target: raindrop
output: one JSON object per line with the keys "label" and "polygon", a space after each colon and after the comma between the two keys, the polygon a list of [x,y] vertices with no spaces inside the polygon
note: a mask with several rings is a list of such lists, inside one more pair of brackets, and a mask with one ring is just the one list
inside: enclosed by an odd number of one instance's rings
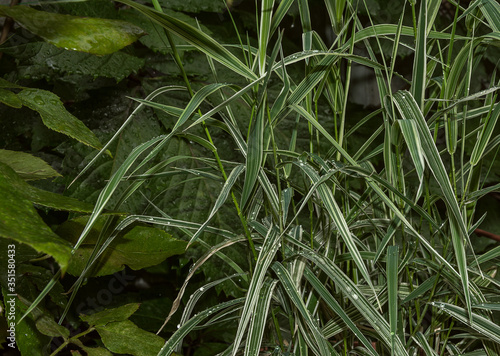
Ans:
{"label": "raindrop", "polygon": [[35,96],[34,100],[36,104],[43,105],[45,104],[45,102],[41,96]]}
{"label": "raindrop", "polygon": [[177,329],[179,329],[181,325],[179,324],[177,324]]}
{"label": "raindrop", "polygon": [[203,292],[204,291],[204,287],[200,287],[200,289],[199,290]]}
{"label": "raindrop", "polygon": [[359,298],[357,294],[353,294],[352,296],[354,300],[357,300]]}

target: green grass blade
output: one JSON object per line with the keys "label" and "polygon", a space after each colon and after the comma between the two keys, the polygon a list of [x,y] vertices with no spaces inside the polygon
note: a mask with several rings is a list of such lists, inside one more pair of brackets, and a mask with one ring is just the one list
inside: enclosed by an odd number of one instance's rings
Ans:
{"label": "green grass blade", "polygon": [[260,355],[261,345],[264,333],[266,329],[266,323],[274,288],[278,282],[277,280],[272,280],[268,278],[264,283],[260,293],[259,300],[255,309],[255,313],[250,325],[249,332],[245,347],[245,355],[254,356]]}
{"label": "green grass blade", "polygon": [[427,45],[427,1],[420,1],[420,9],[417,29],[415,54],[413,68],[411,92],[421,111],[424,111],[424,102],[426,82]]}
{"label": "green grass blade", "polygon": [[311,188],[311,191],[317,190],[318,195],[320,196],[325,208],[328,212],[332,220],[335,224],[349,252],[353,255],[353,259],[357,267],[369,286],[373,287],[371,279],[365,264],[358,249],[342,212],[335,200],[333,192],[318,175],[309,165],[301,162],[299,166],[308,176],[315,185],[315,189]]}
{"label": "green grass blade", "polygon": [[281,22],[286,15],[288,11],[292,5],[295,1],[296,0],[283,0],[281,1],[280,1],[279,5],[275,12],[271,22],[270,31],[270,35],[272,36],[279,26]]}
{"label": "green grass blade", "polygon": [[304,271],[304,276],[324,301],[342,320],[354,334],[365,346],[367,353],[373,356],[379,355],[374,349],[371,343],[358,328],[355,323],[351,320],[342,307],[315,275],[310,269],[306,267]]}
{"label": "green grass blade", "polygon": [[[389,348],[392,347],[390,331],[390,327],[387,322],[360,290],[357,284],[352,281],[333,261],[309,249],[299,254],[309,260],[329,276],[336,285],[359,311],[364,315],[366,321],[371,324],[377,334],[380,338]],[[395,350],[398,355],[408,355],[405,347],[397,337],[395,340]]]}
{"label": "green grass blade", "polygon": [[496,247],[486,252],[480,256],[477,257],[477,263],[480,264],[490,261],[500,256],[500,246],[496,246]]}
{"label": "green grass blade", "polygon": [[471,312],[471,296],[470,296],[465,253],[465,241],[468,237],[468,232],[462,217],[458,203],[452,187],[447,175],[446,170],[440,156],[423,116],[411,94],[405,91],[394,94],[394,101],[402,117],[407,119],[414,120],[417,125],[421,142],[425,157],[430,169],[442,191],[444,200],[450,215],[450,225],[452,236],[453,245],[455,250],[458,267],[464,290],[464,297],[466,301],[469,312]]}
{"label": "green grass blade", "polygon": [[402,302],[402,304],[404,304],[423,295],[432,288],[434,284],[436,281],[437,276],[431,276],[431,277],[427,279],[408,295]]}
{"label": "green grass blade", "polygon": [[346,3],[346,0],[325,0],[325,3],[331,24],[336,35],[340,33],[344,25],[344,21],[343,16]]}
{"label": "green grass blade", "polygon": [[17,319],[16,322],[18,324],[36,308],[52,289],[56,284],[62,274],[61,269],[59,269],[50,280],[46,285],[43,290],[39,293],[34,301],[29,305],[24,313],[21,317],[22,318]]}
{"label": "green grass blade", "polygon": [[484,125],[479,135],[470,158],[470,164],[473,166],[477,165],[481,158],[483,158],[484,152],[493,132],[499,117],[500,117],[500,105],[497,104],[494,110],[487,117],[484,123]]}
{"label": "green grass blade", "polygon": [[399,305],[398,298],[398,269],[399,257],[398,246],[389,246],[387,252],[387,262],[386,269],[387,277],[388,299],[389,319],[390,323],[391,351],[392,355],[396,349],[396,345],[395,345],[397,336],[398,318]]}
{"label": "green grass blade", "polygon": [[425,167],[424,154],[422,149],[418,131],[416,124],[413,120],[401,119],[403,120],[398,120],[399,125],[404,138],[408,146],[408,149],[416,170],[420,183],[422,183],[423,179],[424,171]]}
{"label": "green grass blade", "polygon": [[[92,159],[78,174],[76,178],[71,182],[70,186],[84,174],[97,160],[103,153],[107,151],[112,143],[118,138],[119,138],[122,132],[125,128],[132,120],[139,111],[142,110],[145,105],[140,103],[134,110],[127,118],[125,121],[115,133],[112,137],[103,147]],[[182,90],[187,90],[183,87],[179,86],[168,86],[166,87],[162,87],[157,89],[147,96],[145,100],[149,101],[153,100],[157,96],[169,91]]]}
{"label": "green grass blade", "polygon": [[473,304],[473,308],[475,308],[487,310],[491,310],[500,311],[500,303],[482,303],[474,305]]}
{"label": "green grass blade", "polygon": [[160,143],[169,137],[159,136],[144,143],[133,149],[131,153],[123,163],[116,171],[99,195],[93,211],[87,223],[78,240],[75,244],[72,252],[74,253],[83,242],[113,194],[116,190],[121,180],[137,159],[138,157],[156,144]]}
{"label": "green grass blade", "polygon": [[217,198],[213,208],[205,222],[196,232],[190,239],[189,242],[188,247],[195,241],[197,240],[217,212],[224,203],[229,195],[233,186],[238,178],[245,168],[245,165],[237,165],[231,172],[223,186],[222,189]]}
{"label": "green grass blade", "polygon": [[264,158],[264,130],[267,112],[265,104],[264,104],[259,107],[255,120],[252,125],[248,141],[248,147],[246,165],[245,180],[241,197],[241,208],[244,209],[251,195],[258,177]]}
{"label": "green grass blade", "polygon": [[418,105],[409,92],[405,91],[401,91],[394,94],[394,100],[396,105],[399,110],[401,115],[404,119],[413,120],[416,124],[419,133],[419,137],[426,161],[442,191],[444,199],[451,214],[459,225],[458,230],[465,236],[467,236],[467,230],[464,222],[452,187],[447,175],[446,170],[428,127],[422,114],[418,107]]}
{"label": "green grass blade", "polygon": [[274,0],[263,0],[261,3],[261,10],[259,36],[259,52],[258,56],[259,66],[259,75],[261,76],[265,73],[266,67],[266,51],[268,44],[270,33],[271,22],[273,11],[274,4]]}
{"label": "green grass blade", "polygon": [[279,235],[276,227],[271,226],[268,230],[266,235],[256,263],[254,272],[246,295],[243,309],[241,315],[233,346],[233,356],[237,353],[242,340],[247,330],[250,320],[254,315],[256,307],[258,304],[261,288],[262,289],[265,277],[279,247],[280,241]]}
{"label": "green grass blade", "polygon": [[436,356],[438,355],[432,348],[429,344],[429,343],[426,337],[421,332],[417,332],[415,336],[415,338],[417,342],[425,353],[426,356]]}
{"label": "green grass blade", "polygon": [[428,0],[427,3],[427,26],[426,35],[428,35],[432,29],[435,20],[439,12],[439,10],[441,6],[442,1],[440,0]]}
{"label": "green grass blade", "polygon": [[480,334],[485,336],[489,338],[493,341],[500,344],[500,326],[484,317],[478,314],[472,313],[472,318],[473,319],[469,318],[469,314],[467,310],[458,306],[442,302],[433,302],[429,304],[434,306],[456,319],[467,325]]}
{"label": "green grass blade", "polygon": [[172,32],[204,53],[233,71],[251,80],[255,80],[257,76],[235,56],[225,48],[219,44],[216,40],[196,28],[185,23],[171,16],[154,10],[144,5],[135,2],[131,0],[121,0],[120,2],[135,9],[147,17],[152,21]]}
{"label": "green grass blade", "polygon": [[177,330],[166,342],[158,354],[158,356],[170,356],[176,349],[178,345],[196,326],[209,317],[214,314],[223,310],[243,303],[244,297],[236,299],[221,303],[215,306],[198,313],[177,329]]}
{"label": "green grass blade", "polygon": [[500,32],[500,6],[498,2],[494,0],[481,0],[481,4],[479,7],[481,10],[488,23],[492,29],[492,30],[496,32]]}
{"label": "green grass blade", "polygon": [[[297,309],[298,313],[305,321],[313,337],[321,355],[339,355],[331,348],[330,348],[324,336],[321,332],[319,326],[310,313],[300,295],[295,284],[294,283],[290,274],[286,268],[279,262],[275,262],[272,266],[280,281],[289,297]],[[333,351],[333,353],[329,352]]]}

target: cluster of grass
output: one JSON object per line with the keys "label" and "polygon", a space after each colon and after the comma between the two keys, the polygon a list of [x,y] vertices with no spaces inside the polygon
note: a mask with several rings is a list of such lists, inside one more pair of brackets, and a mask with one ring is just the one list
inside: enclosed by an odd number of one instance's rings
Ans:
{"label": "cluster of grass", "polygon": [[[484,218],[475,214],[477,202],[488,193],[499,190],[500,185],[484,186],[492,167],[482,162],[494,162],[500,139],[496,125],[500,115],[498,66],[493,68],[486,87],[474,92],[476,72],[486,54],[500,42],[500,7],[495,0],[477,0],[464,7],[450,0],[455,18],[447,27],[437,23],[442,2],[434,0],[405,2],[397,24],[379,24],[362,22],[358,14],[363,1],[324,1],[335,36],[333,44],[326,44],[314,30],[307,0],[258,1],[257,44],[239,35],[240,43],[222,45],[198,29],[162,12],[158,2],[154,8],[129,0],[119,0],[161,26],[186,85],[159,88],[138,103],[137,111],[148,106],[176,118],[170,132],[138,145],[116,171],[101,192],[93,212],[74,249],[78,249],[112,198],[116,209],[133,194],[138,194],[149,179],[159,179],[175,166],[180,158],[157,159],[171,139],[181,136],[206,149],[207,155],[195,158],[200,168],[187,171],[196,179],[224,182],[204,223],[182,220],[158,209],[157,214],[127,216],[109,236],[104,236],[75,287],[76,292],[86,273],[122,229],[138,222],[174,228],[192,245],[201,244],[207,251],[190,270],[169,315],[182,314],[177,331],[167,340],[159,355],[182,352],[184,338],[195,330],[227,323],[237,324],[233,342],[221,355],[258,355],[266,348],[275,354],[336,355],[351,353],[362,355],[500,355],[500,329],[496,313],[500,308],[500,283],[497,277],[500,246],[478,255],[470,238]],[[348,101],[352,64],[367,66],[374,72],[382,106],[353,124]],[[214,76],[209,83],[193,91],[174,42],[176,35],[204,54]],[[235,273],[230,277],[208,283],[186,299],[184,293],[192,275],[209,259],[218,259]],[[280,24],[292,5],[298,5],[304,50],[291,54],[283,54]],[[246,289],[243,296],[198,311],[197,304],[205,291],[229,279]],[[222,131],[238,152],[237,159],[220,156],[213,131]],[[191,99],[185,108],[161,103],[157,99],[174,91],[186,91]],[[413,62],[410,79],[397,72],[401,51],[410,51]],[[220,226],[225,217],[218,212],[223,207],[237,217],[240,225],[231,231]],[[242,245],[250,263],[246,268],[232,260],[231,246]],[[351,145],[348,141],[367,125],[376,128],[361,146]],[[218,82],[219,71],[231,71],[241,78],[237,83]],[[408,81],[408,90],[393,91],[391,84],[396,76]],[[204,240],[207,235],[219,237],[217,245]],[[362,47],[368,56],[355,55],[355,47]],[[133,120],[133,113],[115,137]],[[241,105],[250,117],[241,118]],[[306,136],[307,144],[297,138]]]}

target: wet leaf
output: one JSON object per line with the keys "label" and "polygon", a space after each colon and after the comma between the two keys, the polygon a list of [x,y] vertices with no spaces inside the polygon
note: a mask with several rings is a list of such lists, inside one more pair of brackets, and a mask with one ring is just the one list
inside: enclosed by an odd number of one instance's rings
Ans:
{"label": "wet leaf", "polygon": [[32,32],[41,37],[46,41],[59,47],[67,49],[101,55],[111,54],[132,43],[145,34],[142,29],[125,21],[94,18],[88,18],[38,11],[26,6],[16,6],[12,7],[0,6],[0,15],[11,17],[22,26]]}
{"label": "wet leaf", "polygon": [[80,318],[87,323],[92,326],[103,326],[109,323],[127,320],[139,307],[140,303],[131,303],[112,309],[107,309],[103,311],[94,314],[88,315],[81,315]]}
{"label": "wet leaf", "polygon": [[[162,262],[168,257],[184,253],[187,243],[176,239],[162,230],[154,228],[137,226],[124,235],[115,238],[96,265],[91,275],[96,276],[102,276],[112,274],[122,270],[126,265],[135,270],[156,265]],[[85,241],[75,253],[72,258],[68,269],[68,273],[77,276],[81,274],[94,248],[99,232],[102,227],[102,219],[94,227]],[[87,218],[78,218],[71,221],[65,222],[57,231],[59,235],[71,240],[71,242],[75,242],[78,238],[86,223]]]}
{"label": "wet leaf", "polygon": [[[221,1],[205,0],[162,0],[160,2],[162,6],[171,9],[179,11],[194,13],[205,12],[218,12],[221,18],[223,17],[222,12],[226,11],[226,6],[225,2]],[[232,6],[231,5],[233,1],[228,1],[228,6]]]}
{"label": "wet leaf", "polygon": [[70,331],[66,328],[58,324],[52,318],[47,315],[43,315],[38,319],[36,321],[36,326],[39,331],[44,335],[54,337],[62,337],[66,339],[70,337]]}
{"label": "wet leaf", "polygon": [[[34,42],[19,46],[2,49],[2,52],[14,57],[18,60],[17,69],[21,78],[46,79],[53,78],[55,74],[75,74],[84,76],[113,78],[119,81],[136,72],[144,66],[145,60],[122,52],[117,52],[103,56],[97,56],[86,53],[70,51],[65,50],[44,42]],[[2,84],[0,81],[0,88]]]}
{"label": "wet leaf", "polygon": [[129,320],[107,323],[106,326],[97,326],[96,328],[101,337],[104,344],[110,351],[117,353],[130,354],[136,356],[144,356],[155,355],[160,351],[165,341],[160,337],[152,333],[142,330]]}
{"label": "wet leaf", "polygon": [[82,349],[86,352],[88,356],[112,356],[112,353],[106,349],[101,347],[94,348],[90,347],[83,346]]}
{"label": "wet leaf", "polygon": [[24,88],[20,86],[12,83],[2,78],[0,78],[0,88],[17,88],[21,89]]}
{"label": "wet leaf", "polygon": [[20,108],[22,107],[22,103],[21,101],[15,94],[8,90],[2,89],[0,89],[0,102],[12,107],[16,108]]}
{"label": "wet leaf", "polygon": [[19,195],[35,204],[58,210],[63,210],[81,212],[91,212],[93,209],[93,205],[88,203],[82,202],[76,199],[64,196],[37,188],[30,185],[21,179],[11,168],[3,164],[4,169],[0,167],[0,174],[9,186]]}
{"label": "wet leaf", "polygon": [[[20,351],[22,355],[40,356],[45,355],[43,351],[50,341],[50,338],[39,333],[35,325],[35,322],[30,318],[25,318],[21,323],[14,322],[15,334],[15,342],[12,346]],[[2,288],[3,297],[3,301],[15,301],[16,319],[21,316],[24,305],[18,298],[7,295],[7,290]],[[8,347],[10,344],[11,340],[7,339]]]}
{"label": "wet leaf", "polygon": [[45,125],[52,130],[59,132],[76,139],[81,142],[89,146],[99,149],[103,147],[93,132],[89,129],[79,120],[67,111],[57,95],[45,90],[37,89],[26,89],[17,94],[23,104],[33,110],[37,111],[40,115]]}
{"label": "wet leaf", "polygon": [[52,255],[64,272],[67,268],[71,253],[71,245],[56,235],[44,222],[35,210],[31,201],[29,200],[14,187],[10,184],[11,180],[8,177],[16,176],[14,171],[9,167],[0,162],[0,196],[3,196],[0,200],[0,236],[12,239],[18,242],[29,245],[37,251]]}
{"label": "wet leaf", "polygon": [[9,166],[23,179],[28,180],[51,178],[55,177],[62,176],[47,163],[41,159],[30,154],[22,152],[6,150],[0,149],[0,161]]}

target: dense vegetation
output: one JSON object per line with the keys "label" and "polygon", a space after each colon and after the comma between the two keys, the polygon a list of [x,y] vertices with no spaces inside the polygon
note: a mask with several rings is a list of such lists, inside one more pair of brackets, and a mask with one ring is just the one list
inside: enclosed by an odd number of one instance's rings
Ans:
{"label": "dense vegetation", "polygon": [[[3,25],[0,66],[0,225],[3,352],[13,355],[8,333],[11,294],[15,294],[15,345],[22,355],[348,355],[500,355],[499,203],[500,169],[499,87],[500,5],[494,0],[457,1],[447,0],[349,0],[175,1],[91,0],[45,2],[0,7],[0,15],[8,18]],[[15,267],[14,285],[7,277]]]}

